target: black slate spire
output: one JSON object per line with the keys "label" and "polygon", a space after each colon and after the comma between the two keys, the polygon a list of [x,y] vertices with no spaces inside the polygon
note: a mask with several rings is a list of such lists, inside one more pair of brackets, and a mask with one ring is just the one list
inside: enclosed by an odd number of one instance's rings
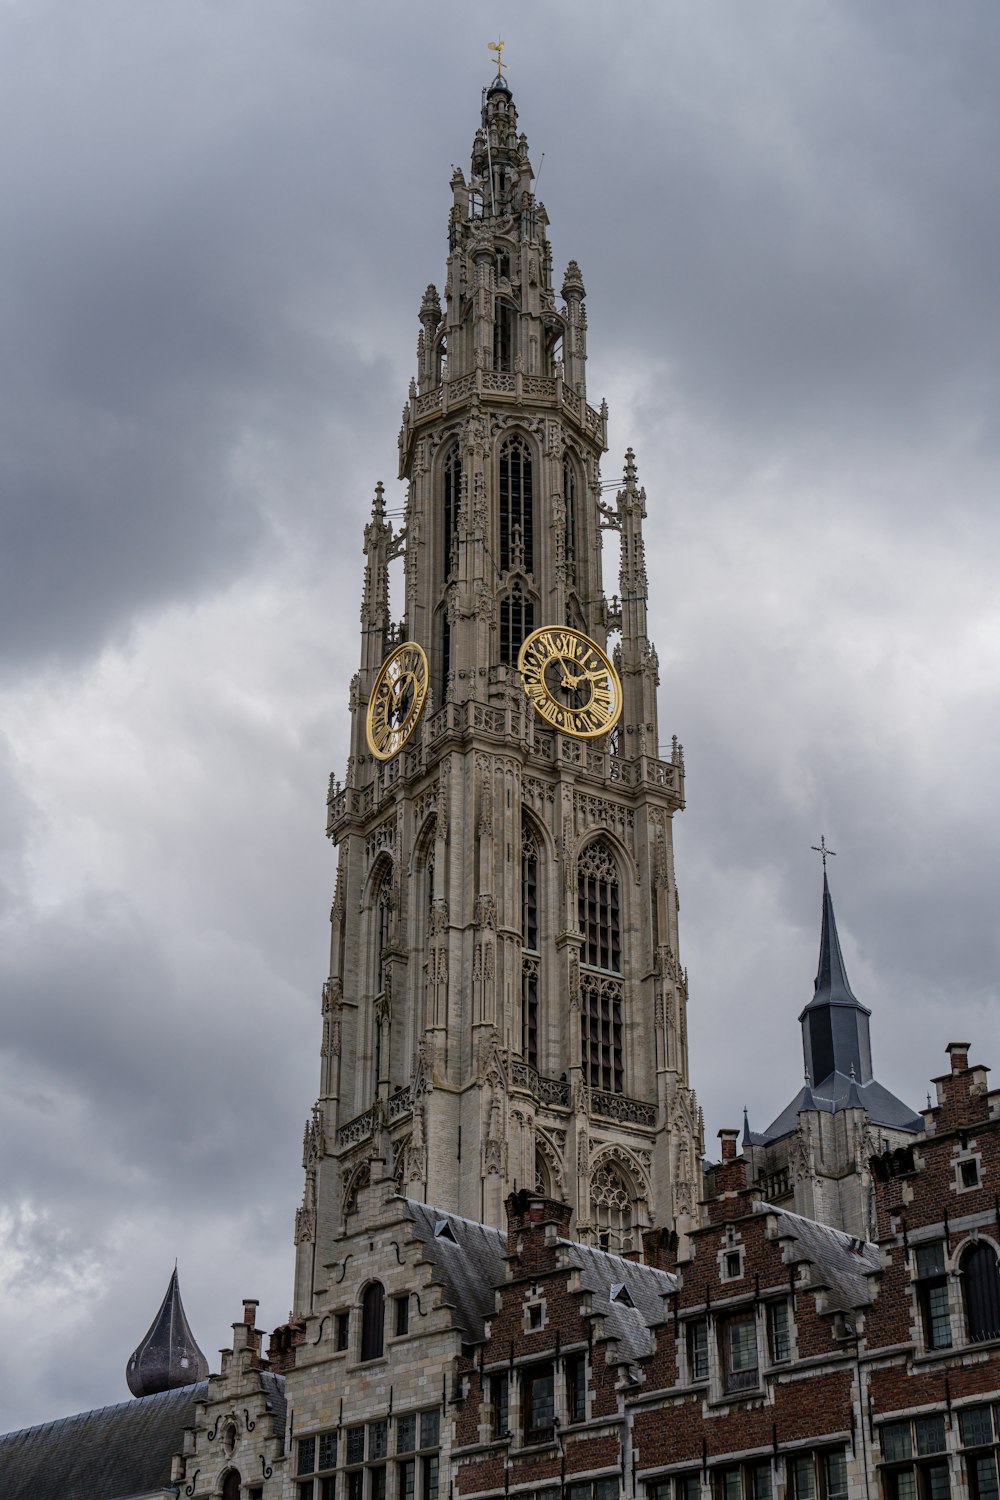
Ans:
{"label": "black slate spire", "polygon": [[869,1021],[870,1011],[857,1000],[850,987],[839,942],[833,904],[827,877],[824,870],[820,951],[813,998],[800,1015],[807,1074],[818,1090],[835,1073],[855,1078],[863,1085],[872,1079]]}
{"label": "black slate spire", "polygon": [[128,1361],[126,1375],[128,1386],[134,1396],[142,1397],[193,1384],[206,1378],[208,1374],[208,1363],[193,1336],[181,1301],[177,1270],[175,1265],[163,1302],[147,1333]]}

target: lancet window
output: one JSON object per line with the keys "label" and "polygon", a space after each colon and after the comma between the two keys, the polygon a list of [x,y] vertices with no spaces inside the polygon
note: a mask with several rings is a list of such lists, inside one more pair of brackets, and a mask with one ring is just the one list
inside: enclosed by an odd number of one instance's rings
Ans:
{"label": "lancet window", "polygon": [[504,299],[497,298],[495,304],[493,362],[494,371],[510,372],[513,367],[513,352],[515,308]]}
{"label": "lancet window", "polygon": [[500,600],[500,631],[499,652],[501,664],[512,666],[516,665],[521,645],[534,628],[534,602],[523,590],[519,583],[515,583],[509,592]]}
{"label": "lancet window", "polygon": [[458,525],[458,515],[461,498],[462,470],[459,446],[456,441],[446,454],[443,463],[443,570],[445,579],[450,577],[452,572],[452,548]]}
{"label": "lancet window", "polygon": [[534,835],[529,827],[522,834],[521,865],[522,965],[521,994],[521,1053],[530,1067],[538,1068],[539,975],[538,876],[538,850]]}
{"label": "lancet window", "polygon": [[633,1192],[624,1175],[614,1163],[606,1162],[599,1165],[593,1173],[591,1185],[591,1206],[599,1243],[602,1249],[617,1253],[633,1249]]}
{"label": "lancet window", "polygon": [[389,941],[391,914],[392,884],[392,867],[387,861],[383,867],[378,885],[375,907],[375,940],[376,962],[375,970],[376,994],[384,993],[386,985],[386,958]]}
{"label": "lancet window", "polygon": [[583,849],[578,864],[578,922],[582,937],[580,986],[581,1048],[584,1077],[589,1087],[620,1094],[624,1087],[623,1046],[623,987],[621,978],[621,935],[618,867],[608,845],[601,839]]}
{"label": "lancet window", "polygon": [[567,454],[563,460],[563,494],[565,509],[565,554],[568,580],[572,583],[576,580],[577,524],[577,496],[576,473],[572,462]]}
{"label": "lancet window", "polygon": [[531,453],[525,440],[517,435],[505,440],[500,449],[499,469],[500,573],[508,571],[513,566],[515,533],[519,535],[522,567],[530,574],[533,570],[533,493]]}

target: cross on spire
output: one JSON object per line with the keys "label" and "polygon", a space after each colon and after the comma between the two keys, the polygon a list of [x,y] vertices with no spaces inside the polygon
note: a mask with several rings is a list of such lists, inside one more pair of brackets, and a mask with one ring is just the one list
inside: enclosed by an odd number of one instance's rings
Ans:
{"label": "cross on spire", "polygon": [[821,853],[824,872],[826,871],[827,857],[836,857],[836,852],[826,846],[825,841],[825,836],[821,835],[820,845],[816,846],[811,846],[812,851]]}
{"label": "cross on spire", "polygon": [[502,55],[505,44],[502,38],[497,41],[488,43],[488,49],[492,52],[496,54],[497,76],[498,80],[502,81],[502,72],[510,66],[502,60]]}

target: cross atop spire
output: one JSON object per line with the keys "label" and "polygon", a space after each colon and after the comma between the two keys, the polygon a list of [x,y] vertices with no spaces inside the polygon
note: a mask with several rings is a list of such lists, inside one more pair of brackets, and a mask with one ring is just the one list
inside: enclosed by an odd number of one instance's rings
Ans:
{"label": "cross atop spire", "polygon": [[827,857],[836,857],[836,852],[826,846],[825,841],[825,836],[821,835],[820,845],[816,846],[811,846],[812,850],[821,853],[824,872],[826,871]]}
{"label": "cross atop spire", "polygon": [[503,82],[503,70],[509,69],[509,65],[504,62],[502,58],[503,50],[506,44],[501,37],[497,42],[488,42],[488,49],[496,55],[497,75],[497,80]]}

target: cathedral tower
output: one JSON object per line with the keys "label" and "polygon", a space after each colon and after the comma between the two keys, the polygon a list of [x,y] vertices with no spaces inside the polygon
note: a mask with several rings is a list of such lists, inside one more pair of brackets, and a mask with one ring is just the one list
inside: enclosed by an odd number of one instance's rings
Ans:
{"label": "cathedral tower", "polygon": [[[297,1218],[296,1313],[308,1312],[338,1236],[357,1229],[357,1194],[378,1172],[394,1176],[400,1192],[470,1218],[500,1225],[506,1193],[525,1184],[571,1206],[573,1235],[615,1249],[638,1249],[645,1225],[689,1226],[700,1195],[700,1123],[688,1080],[685,979],[679,963],[671,817],[683,806],[683,760],[676,742],[668,760],[659,758],[656,653],[647,635],[647,584],[642,527],[647,508],[631,450],[614,501],[603,499],[599,463],[606,446],[607,411],[587,404],[585,289],[578,265],[570,260],[556,300],[546,211],[535,195],[528,149],[507,84],[498,77],[485,92],[468,176],[452,173],[445,293],[429,285],[420,304],[417,364],[399,434],[400,476],[407,484],[402,527],[394,526],[379,484],[366,530],[360,669],[350,686],[351,746],[344,784],[331,780],[327,830],[339,848],[329,978],[324,988],[321,1091],[305,1136],[306,1193]],[[545,718],[527,697],[518,661],[523,642],[544,626],[541,653],[566,652],[537,682],[550,711]],[[601,575],[602,530],[620,534],[619,595],[606,598]],[[401,558],[406,595],[398,622],[390,615],[389,565]]]}

